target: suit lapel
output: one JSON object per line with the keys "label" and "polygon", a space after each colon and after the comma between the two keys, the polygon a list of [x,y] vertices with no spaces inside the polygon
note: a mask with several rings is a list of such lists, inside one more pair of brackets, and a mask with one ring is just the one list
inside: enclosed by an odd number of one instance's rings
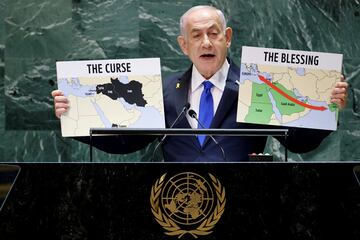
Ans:
{"label": "suit lapel", "polygon": [[[183,108],[188,102],[188,95],[191,81],[192,71],[192,64],[191,67],[180,77],[176,83],[175,87],[178,91],[175,91],[175,102],[177,115],[179,115],[181,112]],[[201,148],[200,144],[196,136],[189,136],[189,141],[193,142],[194,146],[198,146],[196,147]],[[191,127],[189,123],[185,117],[184,120],[184,125],[180,125],[180,127],[188,128],[192,128]]]}
{"label": "suit lapel", "polygon": [[[218,109],[215,115],[211,124],[210,128],[220,128],[221,124],[224,119],[224,118],[228,116],[228,113],[234,105],[233,102],[237,100],[238,94],[238,92],[234,89],[238,86],[233,82],[230,83],[227,83],[222,97],[219,104]],[[207,143],[210,139],[210,137],[206,137],[206,138],[203,145],[207,144]]]}
{"label": "suit lapel", "polygon": [[[192,67],[190,67],[178,80],[175,84],[175,86],[174,86],[176,90],[174,95],[175,101],[174,101],[177,114],[178,115],[180,114],[184,107],[188,102],[188,95],[191,78],[192,71]],[[189,125],[188,121],[183,121],[187,123],[183,126],[186,128],[191,128],[190,123]]]}
{"label": "suit lapel", "polygon": [[[239,76],[240,72],[239,68],[230,60],[230,67],[227,78],[225,88],[214,117],[210,128],[220,128],[221,124],[224,119],[224,118],[228,116],[228,112],[234,107],[233,103],[237,101],[238,95],[238,87],[239,87],[236,82],[237,81],[239,80]],[[204,146],[207,143],[210,139],[211,138],[207,137],[204,142]]]}
{"label": "suit lapel", "polygon": [[235,82],[239,80],[239,75],[240,71],[238,67],[231,62],[231,63],[224,91],[220,101],[218,107],[211,125],[211,128],[218,128],[220,127],[222,122],[227,115],[228,117],[228,112],[234,107],[233,103],[237,101],[238,95],[238,89],[239,87],[237,83]]}

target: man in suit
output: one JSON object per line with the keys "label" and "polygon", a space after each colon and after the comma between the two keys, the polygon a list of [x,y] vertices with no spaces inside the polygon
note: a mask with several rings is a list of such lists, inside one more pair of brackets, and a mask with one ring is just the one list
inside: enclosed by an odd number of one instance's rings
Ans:
{"label": "man in suit", "polygon": [[[184,54],[188,56],[193,64],[185,73],[170,77],[163,82],[165,116],[167,127],[171,126],[186,104],[190,103],[192,110],[198,114],[200,123],[188,115],[178,120],[174,126],[176,128],[196,128],[203,124],[205,128],[218,128],[237,129],[258,128],[263,129],[269,126],[240,123],[236,123],[237,100],[239,88],[235,81],[239,79],[240,70],[227,56],[227,51],[231,45],[232,29],[226,26],[226,21],[222,11],[210,6],[197,6],[188,10],[180,19],[180,29],[181,33],[177,40]],[[164,161],[175,162],[198,162],[247,161],[250,153],[263,151],[267,137],[234,137],[216,136],[217,143],[211,138],[203,136],[198,137],[192,136],[168,136],[163,144]],[[315,149],[331,131],[290,128],[286,144],[283,138],[277,138],[280,142],[288,147],[290,151],[302,153]],[[124,153],[139,149],[154,138],[142,138],[102,137],[96,139],[94,145],[105,151],[115,153]],[[346,106],[347,84],[342,77],[333,90],[331,101],[337,104],[341,108]],[[67,110],[69,106],[66,99],[60,91],[56,90],[52,93],[55,103],[55,112],[58,117]],[[77,138],[81,141],[88,142],[88,138]],[[224,150],[226,158],[224,158],[219,146]]]}

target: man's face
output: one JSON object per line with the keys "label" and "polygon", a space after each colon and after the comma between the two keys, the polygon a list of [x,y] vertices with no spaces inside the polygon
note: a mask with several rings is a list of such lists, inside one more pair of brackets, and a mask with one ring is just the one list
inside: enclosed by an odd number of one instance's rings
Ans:
{"label": "man's face", "polygon": [[185,36],[178,36],[178,42],[184,54],[188,56],[203,77],[207,79],[211,78],[222,66],[227,56],[227,50],[230,46],[231,42],[232,32],[231,28],[228,28],[224,31],[221,24],[220,18],[215,10],[207,9],[200,9],[190,13],[185,20]]}

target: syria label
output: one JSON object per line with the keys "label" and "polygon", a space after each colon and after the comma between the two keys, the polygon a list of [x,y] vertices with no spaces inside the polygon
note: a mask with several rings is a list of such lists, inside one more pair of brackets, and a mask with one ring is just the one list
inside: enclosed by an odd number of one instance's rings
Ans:
{"label": "syria label", "polygon": [[151,189],[150,200],[151,211],[159,225],[165,230],[165,234],[171,236],[176,236],[181,239],[184,236],[191,236],[194,238],[201,236],[208,235],[212,233],[216,224],[220,219],[225,209],[226,200],[225,195],[225,189],[217,178],[210,173],[205,177],[193,172],[183,172],[170,177],[164,174],[155,182]]}
{"label": "syria label", "polygon": [[138,59],[124,59],[102,60],[76,61],[61,61],[56,63],[58,85],[58,89],[62,91],[69,101],[70,108],[66,113],[61,116],[61,124],[62,136],[66,137],[81,136],[89,136],[89,132],[90,128],[117,128],[121,127],[142,128],[165,128],[160,59],[158,58],[140,58]]}

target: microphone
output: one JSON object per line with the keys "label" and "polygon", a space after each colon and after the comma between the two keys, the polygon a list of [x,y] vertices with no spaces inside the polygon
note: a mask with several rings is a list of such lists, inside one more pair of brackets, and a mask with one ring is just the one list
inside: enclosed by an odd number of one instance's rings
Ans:
{"label": "microphone", "polygon": [[[188,113],[190,117],[195,119],[202,128],[205,129],[205,126],[201,123],[197,117],[197,116],[196,112],[192,109],[191,108],[188,112]],[[222,156],[224,161],[226,161],[225,153],[222,147],[221,146],[212,135],[208,135],[219,148],[221,150]]]}
{"label": "microphone", "polygon": [[[179,121],[180,117],[184,115],[190,107],[190,103],[186,103],[179,114],[178,115],[169,128],[170,128],[170,129],[174,127],[177,122]],[[152,157],[152,161],[154,160],[155,154],[160,145],[161,145],[167,136],[168,135],[164,135],[157,145],[156,146],[153,152]]]}

